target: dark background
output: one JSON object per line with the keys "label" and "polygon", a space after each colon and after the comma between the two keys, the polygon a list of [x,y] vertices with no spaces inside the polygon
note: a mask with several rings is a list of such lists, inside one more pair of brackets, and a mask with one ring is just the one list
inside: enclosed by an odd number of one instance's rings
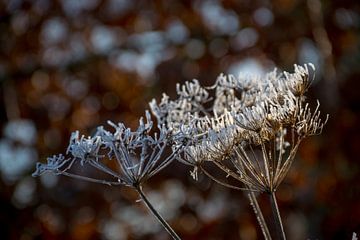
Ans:
{"label": "dark background", "polygon": [[[308,94],[308,100],[313,103],[319,98],[322,112],[331,115],[322,135],[310,138],[302,144],[290,173],[278,190],[279,205],[289,239],[351,239],[353,231],[360,234],[360,181],[359,166],[360,130],[359,112],[360,50],[360,5],[358,1],[281,0],[269,1],[263,0],[225,1],[207,0],[187,1],[73,0],[54,1],[46,0],[10,0],[0,2],[0,132],[0,235],[2,239],[168,239],[168,235],[150,215],[141,203],[136,203],[137,195],[129,188],[113,188],[50,175],[34,178],[30,177],[37,161],[45,161],[47,156],[65,151],[70,133],[77,129],[86,135],[92,134],[97,126],[106,124],[106,120],[121,121],[134,128],[152,98],[160,99],[163,91],[175,98],[175,84],[196,78],[204,85],[211,85],[221,72],[236,74],[240,71],[252,74],[261,74],[277,67],[281,70],[293,71],[293,63],[303,64],[311,61],[317,68],[316,77]],[[201,175],[198,183],[189,178],[189,168],[175,163],[147,183],[144,190],[183,239],[263,239],[252,211],[243,193],[220,187]],[[268,221],[270,214],[266,197],[260,195],[260,203]]]}

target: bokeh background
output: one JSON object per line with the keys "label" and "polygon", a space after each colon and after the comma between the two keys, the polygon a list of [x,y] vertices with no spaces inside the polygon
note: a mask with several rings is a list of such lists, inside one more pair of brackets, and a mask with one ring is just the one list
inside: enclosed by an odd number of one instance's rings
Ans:
{"label": "bokeh background", "polygon": [[[360,1],[290,0],[246,0],[236,1],[204,0],[188,1],[80,0],[2,0],[0,4],[0,132],[0,239],[110,239],[168,239],[168,235],[150,215],[141,203],[136,203],[137,195],[130,189],[109,187],[46,174],[40,178],[31,178],[36,161],[45,161],[47,156],[65,151],[70,133],[77,129],[87,135],[92,134],[97,126],[106,124],[106,120],[121,121],[134,128],[152,98],[160,99],[162,91],[175,98],[175,84],[196,78],[204,85],[211,85],[221,72],[236,74],[240,71],[252,74],[262,74],[277,67],[281,70],[293,71],[293,63],[314,63],[317,69],[316,76],[308,95],[308,100],[313,103],[319,98],[323,113],[330,113],[330,118],[322,135],[307,139],[302,145],[291,171],[277,193],[286,231],[290,239],[351,239],[353,231],[360,234],[360,176],[359,172],[360,126],[359,116],[360,62]],[[190,178],[188,167],[175,163],[147,183],[145,189],[151,200],[184,239],[263,239],[252,211],[243,193],[218,186],[202,175],[197,183]],[[259,200],[267,219],[271,216],[267,199],[260,195]]]}

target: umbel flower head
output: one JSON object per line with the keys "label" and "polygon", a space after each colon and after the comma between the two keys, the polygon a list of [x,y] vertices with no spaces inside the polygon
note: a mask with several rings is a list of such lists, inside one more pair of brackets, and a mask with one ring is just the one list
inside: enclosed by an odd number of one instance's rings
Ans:
{"label": "umbel flower head", "polygon": [[[207,88],[200,86],[199,81],[187,82],[182,86],[177,86],[178,99],[170,100],[166,94],[158,105],[154,99],[150,104],[151,110],[157,118],[158,122],[164,124],[176,143],[176,139],[191,139],[191,141],[177,157],[180,162],[193,166],[192,176],[197,178],[197,171],[201,170],[209,175],[204,166],[210,163],[215,165],[225,173],[227,177],[232,177],[244,184],[246,188],[254,191],[269,192],[275,191],[289,170],[301,141],[308,136],[320,134],[328,117],[323,122],[320,117],[319,103],[313,112],[306,101],[305,94],[309,87],[314,76],[314,66],[310,63],[303,66],[295,65],[293,73],[284,72],[279,74],[276,69],[262,77],[238,75],[239,77],[221,74],[214,85]],[[215,178],[217,182],[226,183]]]}
{"label": "umbel flower head", "polygon": [[[101,126],[97,128],[96,134],[91,137],[80,136],[78,130],[71,135],[65,157],[61,154],[47,158],[47,163],[37,163],[33,176],[37,176],[47,172],[110,185],[123,185],[133,187],[149,209],[174,239],[180,239],[174,231],[159,214],[147,199],[142,190],[142,184],[167,166],[175,159],[194,168],[189,172],[194,179],[198,179],[198,173],[202,172],[219,184],[240,190],[265,192],[269,193],[278,228],[279,237],[285,238],[275,196],[275,191],[288,173],[300,144],[307,137],[320,134],[328,118],[322,121],[318,102],[315,110],[311,110],[310,104],[306,102],[305,94],[309,87],[313,78],[315,68],[311,63],[303,66],[295,65],[293,73],[273,71],[262,77],[245,75],[236,76],[221,74],[213,86],[204,87],[196,80],[176,86],[178,98],[173,100],[164,93],[159,104],[154,99],[149,103],[152,114],[157,118],[157,128],[155,128],[149,111],[146,111],[145,118],[140,118],[137,130],[133,131],[122,123],[115,124],[109,121],[108,124],[115,130],[109,131]],[[266,239],[271,239],[254,194],[251,191],[248,195]],[[94,168],[107,175],[105,178],[77,174],[76,166]],[[222,177],[207,170],[209,165],[214,165],[223,173]],[[226,178],[232,178],[240,183],[240,186],[229,184]],[[109,160],[115,162],[110,168]],[[167,147],[172,151],[165,151]]]}
{"label": "umbel flower head", "polygon": [[[109,125],[114,128],[114,132],[107,131],[101,125],[93,137],[80,136],[77,131],[72,134],[66,156],[58,155],[48,158],[48,163],[38,163],[34,176],[48,171],[81,179],[115,185],[121,184],[131,186],[139,185],[168,165],[174,159],[194,167],[190,174],[196,179],[199,169],[209,175],[206,166],[212,163],[225,173],[226,177],[231,177],[245,184],[245,188],[255,191],[274,192],[289,170],[301,141],[307,137],[320,134],[327,120],[322,121],[320,117],[319,105],[312,111],[304,96],[314,77],[314,67],[311,63],[303,66],[295,65],[293,73],[273,71],[262,77],[245,75],[237,76],[221,74],[213,86],[203,88],[197,80],[176,86],[178,98],[172,101],[165,93],[158,104],[155,99],[149,103],[152,114],[157,118],[157,131],[154,131],[154,124],[147,110],[145,118],[140,118],[138,130],[133,131],[122,124],[115,124],[109,121]],[[78,163],[82,166],[88,165],[106,173],[113,180],[105,180],[79,175],[70,170]],[[117,164],[117,169],[110,169],[103,160],[114,160]],[[164,157],[165,149],[168,145],[172,150],[171,154]],[[226,184],[225,182],[211,176],[215,181]]]}
{"label": "umbel flower head", "polygon": [[[177,153],[181,150],[181,146],[174,148],[172,153],[168,156],[164,156],[164,151],[168,145],[168,133],[165,128],[159,127],[157,132],[152,134],[153,128],[153,123],[151,119],[150,113],[146,110],[146,119],[141,118],[139,121],[139,126],[137,130],[133,131],[122,123],[116,124],[108,122],[115,130],[114,132],[106,131],[103,126],[98,127],[96,134],[92,137],[80,136],[78,131],[72,133],[66,153],[66,157],[61,154],[52,156],[47,159],[47,163],[37,163],[36,170],[32,176],[37,176],[47,172],[52,172],[59,175],[64,175],[77,178],[84,180],[112,185],[120,185],[135,186],[140,185],[149,178],[168,165],[174,158]],[[72,167],[78,163],[82,166],[88,165],[107,174],[112,180],[93,178],[86,176],[79,175],[71,171]],[[118,169],[110,169],[104,162],[104,160],[114,160],[117,164]]]}

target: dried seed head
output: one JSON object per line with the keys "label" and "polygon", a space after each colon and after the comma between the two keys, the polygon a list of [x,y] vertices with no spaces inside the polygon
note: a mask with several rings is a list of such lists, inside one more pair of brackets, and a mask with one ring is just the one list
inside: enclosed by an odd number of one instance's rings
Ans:
{"label": "dried seed head", "polygon": [[[304,96],[310,85],[314,75],[308,71],[316,69],[311,63],[303,66],[295,65],[293,73],[273,71],[262,77],[245,75],[236,76],[221,74],[213,86],[204,89],[197,80],[175,86],[179,98],[172,100],[164,93],[159,104],[154,99],[149,103],[151,112],[157,118],[157,129],[154,128],[150,113],[146,111],[144,118],[140,118],[137,130],[133,131],[121,123],[107,122],[114,128],[113,132],[105,130],[102,126],[98,127],[97,133],[92,137],[79,136],[77,131],[72,134],[67,152],[69,159],[61,155],[48,158],[47,164],[38,163],[35,176],[47,171],[72,176],[68,171],[74,162],[80,161],[82,165],[90,165],[117,179],[112,182],[80,176],[77,178],[110,184],[139,185],[168,165],[174,158],[193,167],[191,174],[196,179],[199,171],[203,169],[203,162],[212,162],[229,176],[233,177],[246,185],[250,189],[260,191],[275,191],[288,172],[300,143],[306,137],[321,133],[326,121],[320,119],[319,102],[315,111],[311,111]],[[114,171],[108,168],[101,162],[105,157],[116,160],[120,170]],[[169,144],[173,153],[163,158],[165,149]]]}

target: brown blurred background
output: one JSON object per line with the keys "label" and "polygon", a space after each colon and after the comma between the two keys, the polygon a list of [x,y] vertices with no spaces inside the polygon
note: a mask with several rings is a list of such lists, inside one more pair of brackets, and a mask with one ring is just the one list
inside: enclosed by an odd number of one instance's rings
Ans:
{"label": "brown blurred background", "polygon": [[[317,69],[316,77],[308,94],[310,103],[320,99],[322,112],[331,114],[322,136],[312,137],[303,143],[290,173],[278,190],[279,205],[289,239],[350,239],[353,232],[360,234],[360,176],[359,172],[360,126],[359,116],[360,62],[360,1],[243,0],[239,1],[202,0],[192,1],[72,0],[3,0],[0,4],[0,128],[0,239],[110,239],[169,239],[167,234],[140,203],[136,203],[137,195],[130,189],[109,187],[46,174],[40,178],[30,177],[37,161],[45,161],[47,156],[65,151],[71,131],[78,129],[84,134],[92,134],[97,126],[106,124],[106,120],[121,121],[134,127],[152,98],[160,99],[162,91],[174,97],[176,83],[195,78],[210,86],[221,72],[236,74],[240,71],[253,74],[261,74],[277,67],[281,70],[293,71],[293,63],[314,63]],[[189,168],[176,163],[149,181],[145,189],[150,198],[183,239],[263,239],[244,193],[222,188],[203,176],[196,182],[189,177]],[[260,196],[260,203],[268,220],[270,212],[267,199]]]}

